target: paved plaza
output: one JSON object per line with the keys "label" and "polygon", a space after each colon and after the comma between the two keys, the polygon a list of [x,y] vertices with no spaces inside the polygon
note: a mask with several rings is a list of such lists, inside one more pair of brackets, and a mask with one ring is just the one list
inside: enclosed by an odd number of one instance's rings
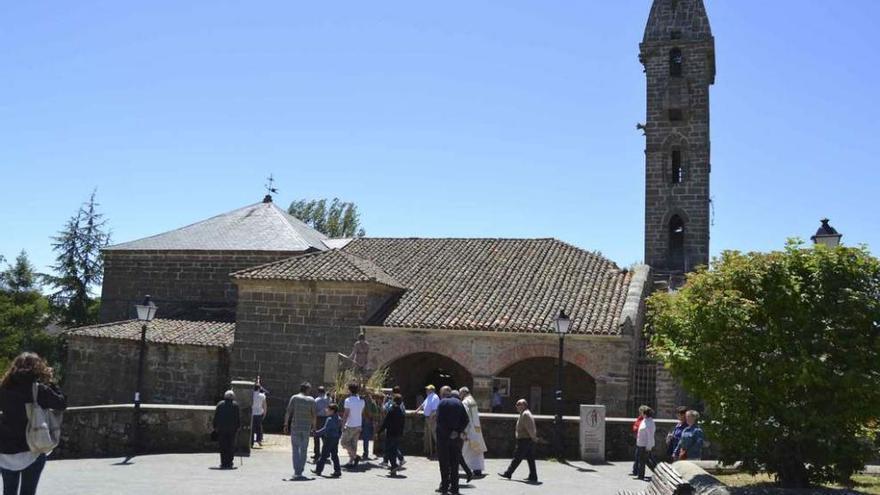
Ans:
{"label": "paved plaza", "polygon": [[[40,492],[48,494],[63,493],[67,495],[130,495],[183,494],[240,495],[244,493],[279,493],[296,492],[314,494],[384,494],[388,493],[415,494],[433,494],[439,483],[438,464],[421,457],[409,457],[400,478],[389,478],[386,470],[378,465],[378,461],[370,461],[358,472],[345,472],[340,479],[310,477],[310,481],[288,481],[292,475],[290,450],[277,436],[271,442],[280,442],[261,450],[255,450],[250,457],[236,460],[236,470],[218,471],[219,456],[215,454],[176,454],[135,457],[128,466],[121,464],[122,459],[89,459],[49,461],[41,481]],[[462,485],[462,493],[505,494],[578,494],[588,492],[592,495],[616,494],[619,489],[644,489],[647,483],[631,479],[628,475],[631,463],[613,463],[594,465],[581,462],[562,464],[546,461],[537,462],[541,484],[533,485],[520,481],[527,476],[527,467],[524,463],[510,481],[498,477],[496,473],[505,469],[509,459],[488,459],[486,478]]]}

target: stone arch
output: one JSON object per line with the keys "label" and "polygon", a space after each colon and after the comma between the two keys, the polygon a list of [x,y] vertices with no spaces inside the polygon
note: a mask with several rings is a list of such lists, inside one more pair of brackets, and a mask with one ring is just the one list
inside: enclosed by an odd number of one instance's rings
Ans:
{"label": "stone arch", "polygon": [[690,142],[684,135],[677,131],[675,131],[670,133],[662,143],[661,147],[664,151],[668,151],[674,147],[678,147],[684,151],[688,150],[690,146]]}
{"label": "stone arch", "polygon": [[[504,349],[496,353],[490,361],[494,364],[492,372],[495,376],[502,371],[515,364],[526,359],[542,357],[558,358],[558,344],[554,339],[554,343],[518,345],[512,349]],[[564,354],[565,361],[576,366],[595,379],[604,374],[596,365],[596,363],[585,354],[568,345]]]}
{"label": "stone arch", "polygon": [[389,366],[395,361],[406,356],[419,353],[430,353],[442,355],[455,361],[470,373],[474,373],[478,366],[469,346],[463,345],[450,336],[443,338],[429,338],[419,337],[411,334],[402,338],[394,339],[393,345],[385,345],[370,356],[370,369],[376,369]]}
{"label": "stone arch", "polygon": [[[515,412],[515,401],[520,398],[524,398],[528,401],[533,414],[555,414],[557,406],[556,390],[558,385],[557,380],[558,362],[556,357],[532,357],[512,364],[498,373],[499,376],[509,379],[510,388],[507,400],[503,401],[502,412],[511,413]],[[561,410],[564,415],[579,415],[579,404],[596,404],[597,386],[596,379],[580,367],[567,360],[562,370],[562,395]]]}
{"label": "stone arch", "polygon": [[416,408],[424,397],[424,390],[427,385],[433,385],[437,391],[443,386],[450,386],[454,388],[467,387],[472,389],[474,380],[471,372],[454,359],[435,352],[419,352],[399,357],[387,364],[388,372],[388,382],[385,386],[399,386],[407,409]]}

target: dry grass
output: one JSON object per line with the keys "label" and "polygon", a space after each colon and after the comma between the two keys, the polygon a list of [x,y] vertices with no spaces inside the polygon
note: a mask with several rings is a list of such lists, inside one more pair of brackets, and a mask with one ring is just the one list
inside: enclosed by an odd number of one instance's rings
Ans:
{"label": "dry grass", "polygon": [[366,383],[363,383],[363,379],[352,369],[345,370],[337,374],[335,382],[332,388],[329,392],[338,399],[348,395],[347,387],[349,383],[357,383],[362,385],[374,396],[381,397],[383,394],[381,389],[384,387],[390,372],[388,368],[382,367],[372,372]]}
{"label": "dry grass", "polygon": [[[732,487],[755,488],[755,493],[789,493],[788,489],[783,492],[769,475],[763,474],[753,476],[747,473],[734,473],[730,474],[719,474],[713,475],[727,485]],[[853,477],[853,487],[845,487],[838,485],[824,485],[821,489],[802,491],[791,490],[791,493],[836,493],[855,494],[880,495],[880,477],[857,475]]]}

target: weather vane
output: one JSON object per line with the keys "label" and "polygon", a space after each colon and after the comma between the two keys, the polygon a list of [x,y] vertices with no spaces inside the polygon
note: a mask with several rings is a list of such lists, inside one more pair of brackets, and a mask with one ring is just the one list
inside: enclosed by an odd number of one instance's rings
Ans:
{"label": "weather vane", "polygon": [[274,185],[275,180],[272,173],[267,179],[267,182],[264,186],[267,192],[267,193],[263,200],[264,203],[272,203],[272,195],[278,193],[278,189]]}

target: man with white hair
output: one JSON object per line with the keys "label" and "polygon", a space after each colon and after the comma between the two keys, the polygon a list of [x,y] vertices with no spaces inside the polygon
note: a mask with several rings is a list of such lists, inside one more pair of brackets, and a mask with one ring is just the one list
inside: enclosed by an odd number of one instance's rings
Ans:
{"label": "man with white hair", "polygon": [[462,387],[459,391],[462,402],[468,415],[469,421],[465,434],[466,438],[462,448],[462,455],[464,460],[467,465],[473,472],[473,476],[477,478],[483,477],[484,463],[484,454],[487,449],[481,430],[478,403],[472,395],[467,387]]}
{"label": "man with white hair", "polygon": [[217,404],[213,420],[213,428],[218,440],[221,459],[220,469],[232,469],[234,461],[235,443],[236,434],[241,425],[239,405],[234,401],[235,395],[232,390],[227,390],[224,394],[224,399]]}

